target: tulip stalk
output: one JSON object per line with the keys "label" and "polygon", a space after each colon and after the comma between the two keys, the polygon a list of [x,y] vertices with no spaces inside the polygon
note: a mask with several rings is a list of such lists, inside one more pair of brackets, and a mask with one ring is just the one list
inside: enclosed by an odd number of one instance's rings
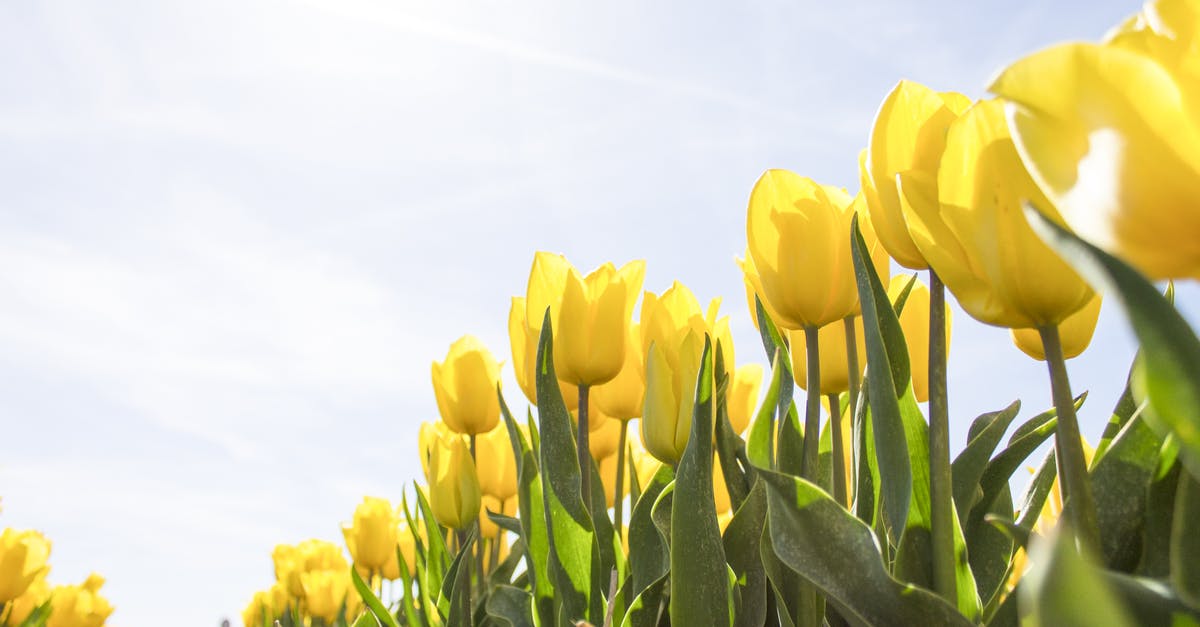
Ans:
{"label": "tulip stalk", "polygon": [[589,392],[590,386],[585,384],[578,384],[578,420],[577,453],[581,474],[581,494],[585,509],[591,514],[590,465],[589,430],[588,420]]}
{"label": "tulip stalk", "polygon": [[1073,398],[1067,373],[1059,331],[1057,325],[1046,325],[1038,329],[1043,345],[1050,378],[1053,398],[1057,414],[1057,428],[1055,434],[1055,450],[1058,470],[1062,483],[1064,512],[1082,548],[1094,552],[1100,549],[1100,538],[1094,501]]}
{"label": "tulip stalk", "polygon": [[627,431],[628,421],[621,421],[618,443],[616,473],[614,491],[614,520],[615,530],[618,539],[622,539],[623,513],[623,491],[625,459],[626,455]]}
{"label": "tulip stalk", "polygon": [[[477,517],[475,523],[477,535],[480,540],[476,542],[473,551],[475,559],[475,567],[477,579],[476,584],[478,593],[482,596],[485,590],[484,585],[484,559],[483,538],[482,534],[481,523]],[[469,438],[470,452],[473,463],[478,464],[477,451],[477,434],[471,434]],[[486,508],[481,505],[480,512],[481,515],[486,515]]]}
{"label": "tulip stalk", "polygon": [[831,414],[830,422],[832,445],[832,462],[833,492],[835,500],[844,507],[849,508],[848,487],[848,479],[846,472],[844,449],[844,436],[841,419],[840,399],[838,393],[829,393],[827,397]]}
{"label": "tulip stalk", "polygon": [[950,464],[945,303],[945,286],[932,267],[930,272],[929,363],[928,381],[929,389],[929,438],[932,556],[934,590],[952,604],[957,597],[954,546],[954,515],[952,493],[953,488]]}
{"label": "tulip stalk", "polygon": [[849,412],[852,417],[857,411],[859,393],[861,384],[860,369],[858,360],[856,332],[853,316],[843,319],[847,352],[848,392]]}
{"label": "tulip stalk", "polygon": [[[807,365],[807,397],[801,473],[802,478],[812,481],[816,480],[819,474],[820,406],[820,372],[818,328],[813,326],[804,327]],[[781,428],[785,422],[781,420]]]}

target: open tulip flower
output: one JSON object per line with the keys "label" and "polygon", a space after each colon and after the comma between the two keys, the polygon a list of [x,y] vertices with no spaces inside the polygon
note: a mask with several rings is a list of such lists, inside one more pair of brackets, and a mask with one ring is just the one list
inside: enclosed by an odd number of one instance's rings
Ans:
{"label": "open tulip flower", "polygon": [[[537,325],[531,325],[527,315],[526,297],[512,297],[509,318],[509,332],[515,377],[522,391],[532,405],[537,406],[536,385],[536,361],[538,341],[540,333],[541,318],[537,318]],[[578,408],[578,386],[560,381],[559,386],[564,402],[568,410],[573,411]]]}
{"label": "open tulip flower", "polygon": [[989,89],[1010,102],[1009,119],[1017,150],[1043,192],[1076,234],[1127,260],[1152,279],[1200,277],[1200,67],[1197,50],[1200,45],[1200,6],[1192,0],[1160,0],[1147,3],[1142,12],[1112,33],[1106,43],[1063,43],[1023,58],[1003,71]]}
{"label": "open tulip flower", "polygon": [[20,531],[7,527],[0,535],[0,603],[7,603],[22,595],[35,580],[45,575],[51,546],[49,541],[39,532],[31,530]]}
{"label": "open tulip flower", "polygon": [[100,627],[114,611],[113,606],[98,592],[106,580],[93,572],[82,584],[76,585],[59,586],[50,591],[53,602],[50,618],[46,623],[46,627]]}
{"label": "open tulip flower", "polygon": [[432,380],[439,411],[443,420],[449,428],[461,434],[474,435],[489,431],[497,425],[499,420],[499,404],[497,393],[500,377],[500,364],[477,338],[467,335],[452,343],[444,363],[432,363]]}
{"label": "open tulip flower", "polygon": [[569,268],[563,288],[561,306],[554,330],[554,355],[556,374],[560,380],[578,385],[591,386],[605,383],[617,376],[625,362],[626,338],[631,321],[631,315],[645,275],[645,261],[629,262],[619,270],[611,263],[606,263],[584,277],[573,267]]}
{"label": "open tulip flower", "polygon": [[396,530],[399,522],[397,512],[386,499],[375,497],[364,497],[363,501],[355,508],[352,524],[343,525],[342,531],[349,551],[355,564],[370,575],[377,574],[390,559],[395,560],[395,548],[397,543]]}

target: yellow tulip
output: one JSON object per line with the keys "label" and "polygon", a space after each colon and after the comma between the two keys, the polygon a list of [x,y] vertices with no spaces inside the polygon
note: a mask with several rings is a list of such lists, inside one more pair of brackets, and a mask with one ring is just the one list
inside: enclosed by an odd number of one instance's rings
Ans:
{"label": "yellow tulip", "polygon": [[747,235],[749,255],[757,272],[755,290],[777,316],[776,324],[789,329],[823,326],[858,312],[859,305],[850,249],[850,226],[853,200],[844,190],[818,184],[809,179],[785,170],[769,170],[758,179],[751,193],[747,218]]}
{"label": "yellow tulip", "polygon": [[611,380],[619,373],[625,361],[625,347],[632,311],[644,280],[645,262],[640,260],[628,263],[618,271],[612,263],[606,263],[584,277],[573,267],[569,269],[563,289],[560,313],[554,327],[554,363],[557,376],[562,381],[578,385],[599,385]]}
{"label": "yellow tulip", "polygon": [[624,363],[619,374],[607,383],[597,386],[590,391],[589,400],[593,399],[600,410],[607,415],[622,421],[628,421],[641,415],[644,399],[645,386],[644,377],[644,355],[641,344],[641,332],[639,323],[632,323],[626,337],[626,342]]}
{"label": "yellow tulip", "polygon": [[647,451],[640,435],[640,428],[637,432],[639,437],[631,437],[629,442],[630,448],[629,452],[630,456],[633,460],[633,466],[639,485],[644,487],[653,477],[658,471],[662,464],[658,459]]}
{"label": "yellow tulip", "polygon": [[494,429],[478,437],[476,447],[476,461],[481,492],[503,501],[511,498],[517,494],[517,470],[516,461],[506,425],[502,422]]}
{"label": "yellow tulip", "polygon": [[750,422],[758,407],[759,394],[763,382],[764,370],[762,366],[757,364],[748,364],[738,366],[729,388],[727,399],[727,411],[733,430],[737,433],[743,433]]}
{"label": "yellow tulip", "polygon": [[730,511],[730,512],[719,513],[717,517],[720,530],[721,530],[722,535],[732,520],[734,513]]}
{"label": "yellow tulip", "polygon": [[[617,455],[609,455],[597,461],[599,472],[604,490],[607,507],[612,508],[615,503],[615,490],[617,463]],[[628,486],[626,484],[624,493],[628,493]]]}
{"label": "yellow tulip", "polygon": [[348,572],[331,570],[315,570],[302,574],[301,580],[304,591],[305,609],[310,616],[321,619],[329,624],[336,621],[344,603],[348,601],[352,583]]}
{"label": "yellow tulip", "polygon": [[[838,322],[826,325],[818,330],[818,354],[819,358],[820,394],[835,394],[849,390],[849,372],[845,330],[844,323]],[[798,386],[807,390],[807,358],[806,343],[803,331],[788,331],[794,377]],[[854,321],[856,332],[856,350],[858,358],[858,375],[861,379],[866,362],[862,316],[855,316]]]}
{"label": "yellow tulip", "polygon": [[[522,297],[513,297],[509,318],[509,332],[515,375],[518,383],[531,405],[537,406],[536,387],[536,361],[541,319],[539,317],[536,328],[528,324],[526,299]],[[559,381],[559,387],[568,410],[574,411],[578,405],[578,387]]]}
{"label": "yellow tulip", "polygon": [[[1071,359],[1081,354],[1089,345],[1098,321],[1102,298],[1098,293],[1085,306],[1058,325],[1064,359]],[[1016,346],[1027,355],[1037,360],[1046,361],[1045,355],[1039,332],[1035,329],[1012,329],[1010,333]]]}
{"label": "yellow tulip", "polygon": [[244,627],[261,627],[265,624],[269,625],[288,611],[288,593],[285,586],[277,581],[271,588],[255,592],[251,600],[242,613]]}
{"label": "yellow tulip", "polygon": [[1010,102],[1009,119],[1017,149],[1039,186],[1072,229],[1087,240],[1129,261],[1152,279],[1200,277],[1200,65],[1196,51],[1200,45],[1200,7],[1191,0],[1160,0],[1147,3],[1141,14],[1113,33],[1106,45],[1079,43],[1058,45],[1023,58],[1002,72],[989,89]]}
{"label": "yellow tulip", "polygon": [[[1026,172],[1009,135],[1001,101],[993,100],[978,102],[950,125],[936,185],[922,176],[899,175],[902,193],[913,202],[909,222],[910,233],[930,264],[967,313],[984,323],[1011,328],[1035,327],[1057,324],[1083,306],[1092,296],[1092,289],[1030,229],[1021,207],[1026,200],[1041,208],[1054,220],[1059,217]],[[928,202],[930,193],[938,193],[938,204]]]}
{"label": "yellow tulip", "polygon": [[479,517],[481,537],[492,539],[497,538],[501,531],[500,527],[487,515],[487,511],[512,517],[517,514],[517,498],[512,498],[503,501],[489,495],[483,495],[481,502]]}
{"label": "yellow tulip", "polygon": [[44,574],[35,578],[21,595],[10,602],[6,609],[7,613],[8,625],[22,625],[35,609],[43,605],[50,597],[50,589]]}
{"label": "yellow tulip", "polygon": [[444,439],[458,435],[442,422],[422,422],[419,428],[418,437],[419,458],[424,476],[428,477],[430,473],[429,461],[431,457],[433,449]]}
{"label": "yellow tulip", "polygon": [[395,559],[396,531],[399,520],[397,513],[388,500],[376,497],[364,497],[363,502],[356,507],[351,524],[343,524],[342,529],[346,544],[355,564],[370,574],[375,574],[391,559]]}
{"label": "yellow tulip", "polygon": [[[927,402],[929,393],[928,379],[929,369],[929,328],[930,294],[928,287],[917,278],[914,283],[899,318],[907,347],[915,399],[919,402]],[[908,275],[900,275],[892,278],[888,290],[889,298],[894,305],[912,277]],[[952,322],[951,307],[947,301],[945,308],[946,347],[949,351]]]}
{"label": "yellow tulip", "polygon": [[500,364],[477,338],[467,335],[452,343],[444,363],[432,362],[432,380],[439,412],[444,422],[455,432],[471,435],[482,433],[493,429],[499,421],[499,403],[497,393],[500,374]]}
{"label": "yellow tulip", "polygon": [[103,577],[93,573],[80,585],[57,586],[51,591],[52,601],[52,610],[45,627],[101,627],[114,610],[113,606],[104,597],[100,596],[99,591],[105,581]]}
{"label": "yellow tulip", "polygon": [[650,344],[646,366],[647,378],[647,387],[641,427],[641,434],[647,450],[658,459],[673,466],[679,462],[690,436],[695,390],[703,353],[704,337],[688,328],[683,338],[676,346],[667,342]]}
{"label": "yellow tulip", "polygon": [[619,445],[620,430],[625,426],[623,422],[615,419],[602,420],[602,426],[590,431],[588,444],[591,455],[597,462],[615,454]]}
{"label": "yellow tulip", "polygon": [[20,531],[7,527],[0,535],[0,603],[7,603],[22,595],[33,582],[48,571],[47,563],[51,547],[50,542],[40,532],[32,530]]}
{"label": "yellow tulip", "polygon": [[[965,96],[953,92],[937,93],[918,83],[902,79],[886,97],[877,113],[871,132],[869,148],[865,157],[860,157],[860,178],[871,223],[887,252],[903,266],[917,270],[929,267],[924,253],[914,241],[910,233],[907,202],[896,186],[896,176],[901,173],[936,180],[947,128],[971,103]],[[935,191],[929,202],[936,204],[937,195]]]}
{"label": "yellow tulip", "polygon": [[429,503],[436,520],[443,525],[452,529],[463,530],[473,523],[479,512],[481,493],[475,466],[466,443],[461,436],[454,435],[447,437],[438,437],[436,444],[431,447],[428,473],[426,477],[429,487]]}

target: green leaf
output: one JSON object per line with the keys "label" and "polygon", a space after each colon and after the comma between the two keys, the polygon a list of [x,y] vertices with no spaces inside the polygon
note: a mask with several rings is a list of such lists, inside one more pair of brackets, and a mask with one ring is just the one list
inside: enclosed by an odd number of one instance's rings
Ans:
{"label": "green leaf", "polygon": [[759,547],[767,515],[766,486],[757,478],[748,496],[735,512],[722,537],[722,542],[729,564],[735,575],[740,591],[741,603],[734,623],[736,627],[761,627],[766,619],[768,586],[764,569],[759,554]]}
{"label": "green leaf", "polygon": [[909,458],[909,445],[905,438],[905,431],[898,399],[911,381],[906,347],[899,321],[883,286],[871,263],[855,216],[852,223],[851,241],[856,279],[862,310],[867,357],[866,386],[871,412],[875,446],[881,484],[880,494],[885,527],[890,535],[898,539],[907,522],[913,479]]}
{"label": "green leaf", "polygon": [[353,627],[380,627],[379,621],[375,618],[373,614],[368,612],[360,615],[353,624]]}
{"label": "green leaf", "polygon": [[872,532],[866,525],[854,517],[817,486],[803,479],[760,469],[759,473],[767,485],[770,536],[774,552],[782,562],[818,587],[844,618],[855,625],[923,625],[968,626],[970,622],[942,599],[923,589],[901,583],[888,574]]}
{"label": "green leaf", "polygon": [[[414,489],[421,518],[424,520],[426,533],[424,542],[428,542],[426,554],[424,578],[421,585],[426,590],[430,592],[441,589],[444,579],[449,559],[449,550],[445,544],[446,530],[439,525],[425,496],[418,485],[414,481]],[[420,544],[419,534],[414,534]]]}
{"label": "green leaf", "polygon": [[1057,533],[1033,545],[1030,555],[1031,569],[1023,578],[1018,590],[1022,607],[1032,609],[1031,624],[1047,627],[1129,627],[1136,625],[1106,580],[1104,572],[1089,559],[1080,554],[1070,533]]}
{"label": "green leaf", "polygon": [[413,595],[412,589],[413,585],[413,576],[409,573],[403,553],[398,544],[395,549],[397,559],[400,566],[398,570],[401,576],[403,594],[401,604],[404,610],[406,625],[418,625],[418,620],[415,605],[416,600]]}
{"label": "green leaf", "polygon": [[1200,535],[1193,526],[1200,518],[1200,482],[1192,474],[1184,473],[1179,477],[1171,537],[1170,568],[1170,581],[1180,597],[1193,607],[1200,608]]}
{"label": "green leaf", "polygon": [[513,575],[520,561],[524,558],[525,552],[522,540],[519,538],[513,542],[510,548],[510,553],[491,570],[488,574],[488,582],[490,587],[510,584]]}
{"label": "green leaf", "polygon": [[[728,376],[720,366],[715,372],[720,379],[716,386],[717,391],[716,440],[717,454],[733,510],[739,508],[747,496],[750,489],[750,476],[738,463],[739,456],[745,458],[746,444],[733,429],[727,412],[727,390],[729,386]],[[720,348],[717,355],[721,356]]]}
{"label": "green leaf", "polygon": [[1133,572],[1140,559],[1148,489],[1157,466],[1158,453],[1164,440],[1139,417],[1129,421],[1112,442],[1105,456],[1095,465],[1089,474],[1097,512],[1097,521],[1101,536],[1102,558],[1107,567],[1122,572]]}
{"label": "green leaf", "polygon": [[663,465],[649,481],[634,507],[629,524],[628,533],[630,568],[633,594],[638,595],[654,582],[663,578],[669,571],[670,565],[666,542],[652,519],[652,512],[659,497],[674,479],[674,473],[669,466]]}
{"label": "green leaf", "polygon": [[782,382],[785,376],[791,376],[782,361],[784,357],[782,353],[776,353],[773,359],[772,366],[772,377],[765,396],[751,426],[747,446],[747,454],[752,464],[763,467],[770,467],[773,462],[773,436],[776,410],[778,406]]}
{"label": "green leaf", "polygon": [[532,618],[532,597],[529,592],[509,585],[499,585],[494,587],[488,597],[486,604],[487,615],[501,624],[510,627],[534,627],[535,623]]}
{"label": "green leaf", "polygon": [[520,452],[518,468],[518,514],[521,524],[520,534],[525,548],[526,572],[532,584],[534,603],[541,624],[552,625],[555,617],[554,603],[555,599],[554,589],[549,570],[549,533],[546,522],[543,491],[536,452],[531,443],[536,442],[537,424],[530,432],[530,442],[528,447],[502,396],[500,400],[501,413],[507,427],[515,452]]}
{"label": "green leaf", "polygon": [[1027,206],[1026,211],[1031,227],[1090,283],[1106,293],[1108,302],[1115,302],[1125,313],[1138,339],[1141,352],[1134,369],[1133,386],[1135,392],[1141,390],[1148,401],[1147,412],[1154,422],[1166,427],[1179,438],[1183,463],[1194,477],[1200,477],[1200,341],[1187,322],[1167,299],[1148,281],[1132,267],[1079,238]]}
{"label": "green leaf", "polygon": [[450,565],[439,596],[438,605],[443,614],[448,616],[448,624],[453,625],[473,624],[470,616],[463,616],[462,597],[470,598],[471,580],[469,563],[472,557],[471,549],[477,538],[476,530],[472,528],[463,539],[462,545]]}
{"label": "green leaf", "polygon": [[537,356],[536,386],[540,419],[540,466],[543,483],[542,495],[549,540],[548,568],[553,585],[558,622],[587,619],[598,623],[603,613],[601,585],[600,556],[592,521],[581,494],[581,474],[570,416],[562,398],[554,368],[550,313],[548,307],[544,318]]}
{"label": "green leaf", "polygon": [[640,592],[633,600],[621,623],[622,627],[657,627],[664,613],[663,602],[664,591],[668,582],[666,574],[653,581]]}
{"label": "green leaf", "polygon": [[1179,479],[1182,473],[1182,466],[1177,462],[1170,465],[1165,473],[1157,474],[1147,489],[1146,513],[1142,536],[1142,550],[1139,564],[1136,573],[1147,577],[1167,579],[1170,574],[1171,546],[1171,532],[1176,505]]}
{"label": "green leaf", "polygon": [[364,581],[357,571],[352,565],[350,571],[353,585],[369,610],[378,622],[385,627],[399,627],[396,620]]}
{"label": "green leaf", "polygon": [[1137,411],[1137,404],[1133,396],[1132,387],[1133,367],[1131,366],[1124,389],[1115,406],[1106,425],[1100,441],[1097,446],[1091,464],[1092,468],[1102,459],[1111,443],[1128,421]]}
{"label": "green leaf", "polygon": [[955,458],[952,464],[953,496],[958,515],[963,520],[967,520],[970,511],[976,500],[983,495],[979,483],[989,460],[1018,413],[1020,408],[1020,401],[1015,401],[1003,410],[980,415],[971,425],[968,445]]}
{"label": "green leaf", "polygon": [[712,444],[715,414],[713,349],[711,339],[706,336],[695,393],[695,399],[690,436],[677,468],[671,518],[671,544],[678,549],[671,552],[670,613],[672,623],[680,625],[729,625],[731,621],[727,571],[713,494],[713,457]]}

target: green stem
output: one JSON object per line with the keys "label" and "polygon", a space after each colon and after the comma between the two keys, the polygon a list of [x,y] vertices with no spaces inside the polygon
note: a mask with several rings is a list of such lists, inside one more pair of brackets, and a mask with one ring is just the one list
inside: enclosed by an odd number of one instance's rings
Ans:
{"label": "green stem", "polygon": [[928,376],[930,425],[929,430],[931,520],[933,579],[935,591],[950,603],[955,603],[957,598],[954,538],[954,511],[949,443],[946,326],[945,313],[945,288],[937,273],[930,268],[929,366]]}
{"label": "green stem", "polygon": [[591,514],[591,489],[589,435],[588,415],[589,395],[589,386],[581,383],[578,387],[578,422],[577,453],[581,474],[581,495],[586,510]]}
{"label": "green stem", "polygon": [[628,421],[622,421],[620,427],[617,457],[617,464],[614,491],[614,517],[615,531],[619,541],[622,537],[623,515],[623,496],[624,472]]}
{"label": "green stem", "polygon": [[[477,578],[475,582],[476,588],[480,595],[482,595],[483,587],[483,556],[481,548],[481,542],[477,542],[473,548],[473,552],[475,560],[475,575]],[[470,434],[469,439],[471,457],[477,468],[477,438],[476,434]],[[478,537],[482,539],[481,528],[481,524],[477,516],[475,523]],[[480,516],[486,515],[481,504]]]}
{"label": "green stem", "polygon": [[847,349],[848,385],[849,403],[849,415],[852,417],[856,415],[859,395],[859,389],[861,385],[861,369],[858,361],[856,331],[854,320],[855,316],[844,318],[845,341]]}
{"label": "green stem", "polygon": [[1062,479],[1063,505],[1065,517],[1071,524],[1081,546],[1094,553],[1101,547],[1096,512],[1081,436],[1057,326],[1049,325],[1038,329],[1042,342],[1050,377],[1054,403],[1057,413],[1057,429],[1055,435],[1055,449],[1059,475]]}
{"label": "green stem", "polygon": [[[470,618],[472,614],[471,610],[472,608],[472,589],[470,580],[468,579],[467,584],[462,591],[466,593],[460,596],[462,615]],[[457,530],[456,534],[459,550],[466,544],[468,532],[465,530]],[[478,525],[478,520],[475,524]]]}
{"label": "green stem", "polygon": [[803,456],[801,462],[801,477],[816,482],[819,471],[820,407],[820,370],[818,332],[818,327],[805,327],[804,332],[806,345],[807,385],[807,395],[803,449]]}
{"label": "green stem", "polygon": [[832,461],[833,493],[836,501],[845,507],[849,508],[848,487],[848,479],[846,473],[844,445],[844,435],[842,426],[839,395],[835,392],[826,395],[830,408],[831,417],[830,422],[832,445]]}

